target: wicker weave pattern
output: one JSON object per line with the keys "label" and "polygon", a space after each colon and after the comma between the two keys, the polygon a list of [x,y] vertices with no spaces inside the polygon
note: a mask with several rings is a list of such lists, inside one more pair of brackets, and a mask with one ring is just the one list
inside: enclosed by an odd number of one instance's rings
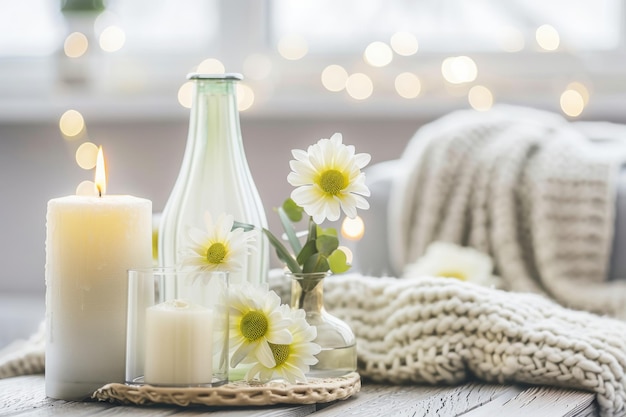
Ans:
{"label": "wicker weave pattern", "polygon": [[176,388],[154,387],[149,385],[137,386],[130,386],[116,383],[107,385],[94,392],[93,398],[103,401],[140,405],[153,404],[166,404],[182,406],[196,405],[215,406],[251,406],[281,404],[308,404],[329,402],[348,398],[359,391],[361,386],[360,377],[358,373],[353,372],[343,377],[323,379],[311,378],[309,383],[296,385],[275,381],[264,384],[250,384],[243,382],[232,382],[221,387],[207,388]]}

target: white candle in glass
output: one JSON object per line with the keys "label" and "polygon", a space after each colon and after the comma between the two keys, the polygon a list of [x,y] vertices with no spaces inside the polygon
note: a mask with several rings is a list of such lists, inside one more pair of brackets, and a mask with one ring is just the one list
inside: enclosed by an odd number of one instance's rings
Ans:
{"label": "white candle in glass", "polygon": [[145,352],[144,382],[148,384],[161,385],[195,385],[208,384],[212,382],[212,366],[213,348],[212,331],[214,316],[212,310],[205,307],[189,303],[183,300],[170,300],[147,308],[145,333],[146,335]]}
{"label": "white candle in glass", "polygon": [[127,302],[127,269],[152,265],[151,220],[152,205],[150,200],[129,196],[106,196],[102,153],[100,149],[96,174],[96,181],[99,196],[68,196],[48,201],[46,249],[46,374],[46,395],[56,399],[73,400],[89,397],[93,391],[107,383],[124,381]]}

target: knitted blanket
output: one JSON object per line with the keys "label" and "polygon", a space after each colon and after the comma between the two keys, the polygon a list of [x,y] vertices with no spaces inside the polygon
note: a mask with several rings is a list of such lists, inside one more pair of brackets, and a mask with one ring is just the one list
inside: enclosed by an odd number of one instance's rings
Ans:
{"label": "knitted blanket", "polygon": [[440,240],[474,248],[493,257],[497,273],[511,290],[543,293],[569,307],[626,318],[626,281],[606,282],[614,227],[616,185],[619,166],[625,161],[624,144],[616,148],[594,143],[568,122],[557,115],[532,109],[503,106],[489,112],[461,111],[450,114],[421,128],[408,145],[401,159],[406,175],[400,176],[392,191],[389,221],[390,251],[395,270],[399,271],[422,256],[429,243]]}
{"label": "knitted blanket", "polygon": [[352,274],[328,278],[325,287],[326,306],[335,315],[346,321],[353,329],[357,338],[358,369],[362,376],[378,381],[401,383],[455,384],[466,380],[471,376],[487,381],[541,384],[575,388],[595,392],[602,416],[626,416],[626,323],[584,312],[569,310],[540,295],[527,293],[512,293],[447,278],[375,278]]}

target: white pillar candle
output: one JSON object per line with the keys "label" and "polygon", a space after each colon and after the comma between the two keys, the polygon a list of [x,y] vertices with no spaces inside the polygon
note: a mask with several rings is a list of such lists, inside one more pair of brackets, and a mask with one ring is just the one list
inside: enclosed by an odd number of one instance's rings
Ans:
{"label": "white pillar candle", "polygon": [[170,300],[148,308],[146,312],[146,336],[145,351],[144,382],[148,384],[161,385],[193,385],[208,384],[212,382],[212,365],[213,349],[212,330],[214,317],[211,309],[189,303],[183,300]]}
{"label": "white pillar candle", "polygon": [[53,199],[48,202],[46,249],[46,320],[47,326],[46,353],[46,395],[56,399],[74,400],[88,397],[98,388],[109,382],[124,382],[127,303],[127,269],[148,266],[152,264],[151,247],[151,201],[131,196],[103,196],[70,196]]}

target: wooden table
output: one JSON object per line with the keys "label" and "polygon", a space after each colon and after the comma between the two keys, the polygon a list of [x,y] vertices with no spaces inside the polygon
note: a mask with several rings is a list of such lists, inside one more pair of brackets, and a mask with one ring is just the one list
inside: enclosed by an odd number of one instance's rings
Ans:
{"label": "wooden table", "polygon": [[166,416],[187,417],[208,415],[217,417],[272,416],[304,416],[312,414],[317,417],[346,416],[372,417],[383,416],[407,416],[522,417],[551,417],[598,416],[598,409],[592,393],[554,388],[471,383],[459,386],[447,387],[415,386],[397,386],[381,385],[364,382],[360,393],[346,400],[327,404],[290,406],[220,408],[210,407],[182,408],[163,406],[123,406],[100,402],[69,402],[45,398],[43,375],[13,377],[0,381],[0,416],[38,417],[49,416],[93,416],[104,417],[135,416]]}

